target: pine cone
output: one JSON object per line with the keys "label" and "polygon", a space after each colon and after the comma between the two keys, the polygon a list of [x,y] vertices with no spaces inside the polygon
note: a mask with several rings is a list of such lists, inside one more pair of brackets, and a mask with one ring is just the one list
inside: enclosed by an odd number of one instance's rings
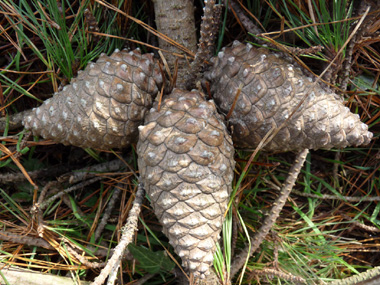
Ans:
{"label": "pine cone", "polygon": [[146,111],[152,106],[152,100],[159,90],[163,80],[159,69],[151,54],[142,55],[138,49],[130,52],[117,50],[110,56],[102,55],[96,63],[90,63],[83,72],[79,73],[78,77],[72,80],[70,85],[65,86],[62,91],[57,93],[51,98],[47,100],[29,116],[25,118],[23,123],[26,128],[32,130],[34,135],[40,135],[46,139],[51,139],[60,143],[82,147],[89,147],[105,149],[110,148],[120,148],[128,146],[132,142],[137,141],[138,135],[137,127],[142,124]]}
{"label": "pine cone", "polygon": [[189,92],[176,89],[163,102],[158,112],[157,102],[145,118],[145,126],[140,126],[140,138],[137,145],[138,161],[141,179],[149,196],[156,215],[163,226],[163,231],[167,235],[177,254],[182,258],[183,264],[196,277],[204,278],[209,271],[221,229],[231,190],[231,183],[233,178],[234,160],[234,150],[231,139],[212,101],[206,101],[200,92],[194,91]]}
{"label": "pine cone", "polygon": [[[262,150],[270,152],[298,151],[306,148],[311,149],[318,149],[343,148],[349,145],[355,145],[368,144],[374,135],[368,131],[368,126],[359,120],[359,116],[350,112],[332,91],[323,89],[320,84],[313,82],[313,79],[304,75],[300,68],[296,67],[285,59],[262,48],[257,49],[248,44],[244,45],[236,41],[232,47],[224,48],[216,57],[212,59],[213,65],[210,71],[205,74],[206,79],[211,81],[211,91],[218,107],[226,114],[230,111],[239,87],[243,87],[228,122],[232,127],[232,137],[236,147],[250,149],[256,148],[262,139],[272,128],[276,129],[291,116],[288,122]],[[307,98],[292,116],[291,115],[297,105],[305,98]]]}

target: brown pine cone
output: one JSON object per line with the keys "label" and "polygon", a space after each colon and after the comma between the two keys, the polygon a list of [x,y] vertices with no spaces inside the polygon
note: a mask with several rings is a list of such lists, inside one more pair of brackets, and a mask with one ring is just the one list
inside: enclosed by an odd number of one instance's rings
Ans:
{"label": "brown pine cone", "polygon": [[39,107],[34,109],[32,115],[26,117],[23,122],[26,129],[31,129],[34,135],[39,135],[47,139],[51,139],[60,143],[82,147],[89,147],[105,149],[110,148],[120,148],[128,146],[132,142],[136,142],[138,137],[137,127],[142,124],[146,111],[152,106],[152,101],[162,85],[162,77],[156,62],[151,54],[142,55],[138,49],[130,52],[117,50],[110,56],[102,55],[95,63],[91,63],[68,85],[64,87],[63,91],[57,93],[51,98],[47,100]]}
{"label": "brown pine cone", "polygon": [[157,102],[145,118],[145,125],[140,127],[140,138],[137,145],[138,161],[141,179],[149,196],[156,215],[163,226],[163,231],[167,235],[177,254],[182,258],[183,264],[196,278],[204,278],[213,262],[213,258],[231,191],[231,183],[233,178],[234,160],[234,150],[231,139],[220,116],[217,112],[213,101],[206,101],[201,93],[194,91],[189,92],[176,89],[163,101],[159,111]]}
{"label": "brown pine cone", "polygon": [[[359,116],[350,112],[332,91],[326,91],[311,78],[304,75],[300,68],[296,67],[285,59],[262,48],[256,49],[249,44],[245,45],[239,42],[234,42],[233,46],[223,49],[216,57],[212,59],[213,65],[210,71],[205,74],[206,79],[211,81],[211,91],[216,103],[225,114],[229,113],[240,86],[242,89],[228,122],[232,127],[232,137],[236,147],[248,149],[256,148],[265,135],[272,129],[276,129],[290,117],[289,121],[263,149],[268,152],[298,151],[306,148],[311,149],[318,149],[343,148],[349,145],[355,145],[368,144],[373,136],[366,125],[360,121]],[[305,98],[305,94],[309,94],[298,110],[291,116],[292,112],[301,101]]]}

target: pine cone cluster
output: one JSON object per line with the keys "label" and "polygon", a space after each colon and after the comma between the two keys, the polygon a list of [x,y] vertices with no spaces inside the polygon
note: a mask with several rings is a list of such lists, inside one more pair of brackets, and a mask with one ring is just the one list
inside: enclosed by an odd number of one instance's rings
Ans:
{"label": "pine cone cluster", "polygon": [[32,114],[24,119],[24,126],[28,129],[32,130],[34,135],[39,135],[45,138],[67,145],[105,149],[112,148],[122,148],[127,146],[132,142],[136,142],[138,137],[137,127],[143,123],[145,113],[152,106],[152,102],[163,82],[159,68],[151,53],[142,55],[138,49],[130,52],[117,50],[110,56],[103,55],[94,63],[90,63],[83,71],[78,73],[78,77],[72,80],[70,84],[64,87],[62,91],[57,93],[51,98],[47,100],[39,107],[34,109]]}
{"label": "pine cone cluster", "polygon": [[145,125],[140,127],[140,134],[137,150],[140,175],[150,199],[156,215],[163,226],[163,230],[176,252],[182,259],[184,266],[197,277],[204,278],[213,262],[213,256],[222,226],[229,199],[234,166],[234,150],[231,139],[221,117],[217,112],[213,101],[206,101],[201,93],[194,91],[189,92],[176,89],[166,97],[159,109],[157,102],[145,119]]}
{"label": "pine cone cluster", "polygon": [[152,109],[153,100],[164,82],[157,63],[150,54],[141,55],[140,51],[116,51],[110,57],[102,55],[96,63],[92,63],[66,87],[33,111],[24,121],[24,126],[35,134],[68,145],[106,149],[111,148],[122,148],[139,139],[137,146],[140,175],[156,214],[177,254],[181,257],[184,265],[195,277],[204,278],[212,263],[229,198],[235,163],[233,141],[236,147],[254,149],[271,129],[279,131],[265,147],[265,151],[274,152],[335,147],[342,148],[351,145],[368,144],[372,137],[367,126],[359,121],[358,116],[351,113],[334,95],[303,74],[300,69],[265,49],[256,49],[251,46],[235,42],[233,46],[222,50],[217,57],[212,59],[213,65],[204,77],[211,82],[211,91],[218,107],[225,115],[233,108],[229,122],[232,131],[232,140],[223,122],[222,116],[218,114],[213,100],[207,101],[199,91],[186,91],[174,89],[170,95],[164,97],[162,104],[155,102]]}
{"label": "pine cone cluster", "polygon": [[361,122],[358,115],[354,114],[330,91],[323,88],[311,78],[304,75],[300,68],[296,67],[285,59],[262,48],[256,49],[249,44],[245,45],[237,41],[231,47],[225,48],[212,60],[213,66],[204,76],[211,82],[211,91],[216,104],[226,115],[230,111],[237,96],[236,104],[228,121],[231,127],[233,140],[236,147],[248,149],[255,149],[268,132],[281,127],[273,139],[262,149],[268,152],[282,152],[306,149],[318,149],[343,148],[350,145],[356,146],[369,143],[373,135],[368,129],[367,125]]}

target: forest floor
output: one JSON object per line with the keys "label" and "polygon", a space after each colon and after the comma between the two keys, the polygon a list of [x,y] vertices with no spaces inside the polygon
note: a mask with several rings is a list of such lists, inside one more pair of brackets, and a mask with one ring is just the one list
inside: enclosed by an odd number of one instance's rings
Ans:
{"label": "forest floor", "polygon": [[[0,1],[0,129],[0,275],[2,268],[14,267],[81,280],[91,281],[98,275],[112,248],[117,244],[138,188],[136,144],[122,150],[108,151],[67,146],[27,135],[21,126],[14,129],[8,118],[37,106],[67,85],[78,72],[102,53],[110,54],[116,49],[140,47],[143,52],[157,52],[158,39],[144,28],[142,22],[154,28],[153,4],[149,1],[90,1],[20,0],[11,5],[6,1]],[[242,279],[234,276],[232,283],[292,284],[297,283],[318,284],[342,279],[380,266],[380,146],[378,141],[380,116],[380,35],[379,6],[374,2],[365,19],[366,6],[346,0],[336,1],[293,1],[251,1],[223,11],[221,31],[216,44],[216,51],[236,40],[255,43],[255,37],[248,32],[253,23],[266,32],[259,37],[268,42],[272,49],[286,50],[303,62],[306,69],[318,75],[334,60],[323,79],[368,126],[374,137],[370,145],[340,149],[311,151],[280,216],[260,247],[247,263]],[[230,226],[223,229],[221,248],[215,265],[225,279],[234,263],[233,255],[246,246],[249,234],[255,233],[277,197],[295,157],[294,153],[268,154],[259,151],[246,172],[242,172],[253,154],[249,151],[237,150],[234,183],[235,203],[227,217]],[[138,231],[126,259],[121,266],[120,284],[142,284],[149,279],[150,284],[176,284],[179,259],[169,244],[146,198],[139,219]],[[196,26],[200,26],[203,1],[195,1]],[[63,189],[71,189],[69,193],[54,200],[42,199],[57,193]],[[110,216],[106,223],[102,222],[103,216]],[[44,205],[34,212],[37,203]],[[363,17],[360,28],[354,28]],[[84,12],[86,5],[91,12]]]}

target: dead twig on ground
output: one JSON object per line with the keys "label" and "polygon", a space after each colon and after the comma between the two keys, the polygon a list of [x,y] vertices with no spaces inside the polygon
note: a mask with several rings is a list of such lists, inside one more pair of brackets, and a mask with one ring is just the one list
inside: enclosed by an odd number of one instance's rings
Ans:
{"label": "dead twig on ground", "polygon": [[307,148],[298,154],[289,172],[289,174],[281,190],[280,194],[274,203],[272,208],[269,214],[265,219],[262,226],[251,239],[251,243],[241,252],[234,258],[234,263],[231,268],[231,276],[234,276],[244,265],[249,257],[253,255],[256,250],[257,250],[277,219],[294,185],[303,165],[305,160],[308,153]]}
{"label": "dead twig on ground", "polygon": [[[134,200],[132,208],[129,213],[127,221],[122,233],[122,236],[118,244],[114,250],[114,254],[112,256],[108,261],[107,264],[91,285],[100,285],[104,283],[105,279],[113,273],[117,272],[126,249],[129,243],[131,243],[134,234],[137,229],[138,217],[140,213],[142,203],[144,198],[145,192],[141,183],[138,187],[135,200]],[[110,283],[107,284],[114,284],[115,279]],[[116,274],[113,275],[116,277]]]}

